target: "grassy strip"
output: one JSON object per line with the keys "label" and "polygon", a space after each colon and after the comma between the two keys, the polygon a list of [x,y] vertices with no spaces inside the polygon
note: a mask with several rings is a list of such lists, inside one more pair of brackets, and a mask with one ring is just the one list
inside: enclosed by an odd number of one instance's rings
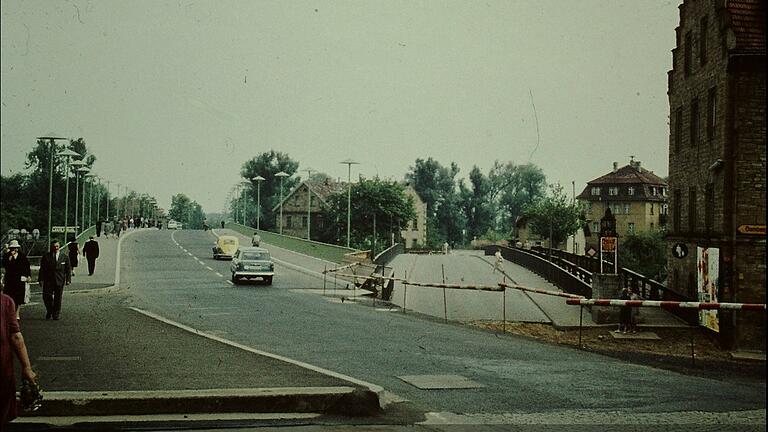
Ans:
{"label": "grassy strip", "polygon": [[[270,244],[286,249],[332,262],[342,263],[344,254],[357,251],[354,249],[316,242],[294,237],[278,234],[264,230],[259,230],[259,234],[264,242]],[[250,238],[253,234],[255,230],[254,228],[231,222],[225,225],[226,228],[236,231]]]}

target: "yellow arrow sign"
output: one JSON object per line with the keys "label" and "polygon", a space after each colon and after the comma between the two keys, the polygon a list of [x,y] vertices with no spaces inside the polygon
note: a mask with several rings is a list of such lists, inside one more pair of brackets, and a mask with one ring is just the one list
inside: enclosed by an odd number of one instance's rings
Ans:
{"label": "yellow arrow sign", "polygon": [[738,232],[742,234],[755,235],[766,235],[766,225],[740,225],[737,229]]}

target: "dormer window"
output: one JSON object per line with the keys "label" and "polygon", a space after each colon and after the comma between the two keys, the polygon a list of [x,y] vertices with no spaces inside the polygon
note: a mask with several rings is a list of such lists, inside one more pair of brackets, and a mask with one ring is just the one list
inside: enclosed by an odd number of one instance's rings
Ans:
{"label": "dormer window", "polygon": [[617,196],[619,193],[619,188],[617,187],[609,187],[609,195],[612,196]]}
{"label": "dormer window", "polygon": [[591,190],[591,195],[595,196],[599,196],[601,192],[600,189],[600,187],[592,187]]}
{"label": "dormer window", "polygon": [[635,194],[635,188],[631,186],[627,189],[629,195],[631,196]]}

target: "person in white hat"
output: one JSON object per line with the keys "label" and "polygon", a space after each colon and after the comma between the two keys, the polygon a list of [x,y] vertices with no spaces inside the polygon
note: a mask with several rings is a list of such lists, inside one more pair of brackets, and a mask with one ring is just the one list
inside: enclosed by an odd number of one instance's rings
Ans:
{"label": "person in white hat", "polygon": [[17,320],[20,319],[19,314],[20,305],[25,303],[25,286],[27,281],[31,276],[31,270],[29,261],[25,254],[20,251],[21,247],[17,240],[12,240],[9,244],[9,253],[4,257],[2,265],[5,270],[5,293],[13,299],[16,306],[16,312]]}

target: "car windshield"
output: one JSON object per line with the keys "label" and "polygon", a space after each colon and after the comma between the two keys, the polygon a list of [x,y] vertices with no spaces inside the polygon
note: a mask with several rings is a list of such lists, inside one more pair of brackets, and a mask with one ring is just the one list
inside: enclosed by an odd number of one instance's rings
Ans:
{"label": "car windshield", "polygon": [[233,239],[222,239],[221,242],[222,244],[227,245],[232,245],[237,243],[237,240]]}
{"label": "car windshield", "polygon": [[244,252],[241,256],[242,261],[243,260],[269,260],[270,258],[270,254],[266,252]]}

